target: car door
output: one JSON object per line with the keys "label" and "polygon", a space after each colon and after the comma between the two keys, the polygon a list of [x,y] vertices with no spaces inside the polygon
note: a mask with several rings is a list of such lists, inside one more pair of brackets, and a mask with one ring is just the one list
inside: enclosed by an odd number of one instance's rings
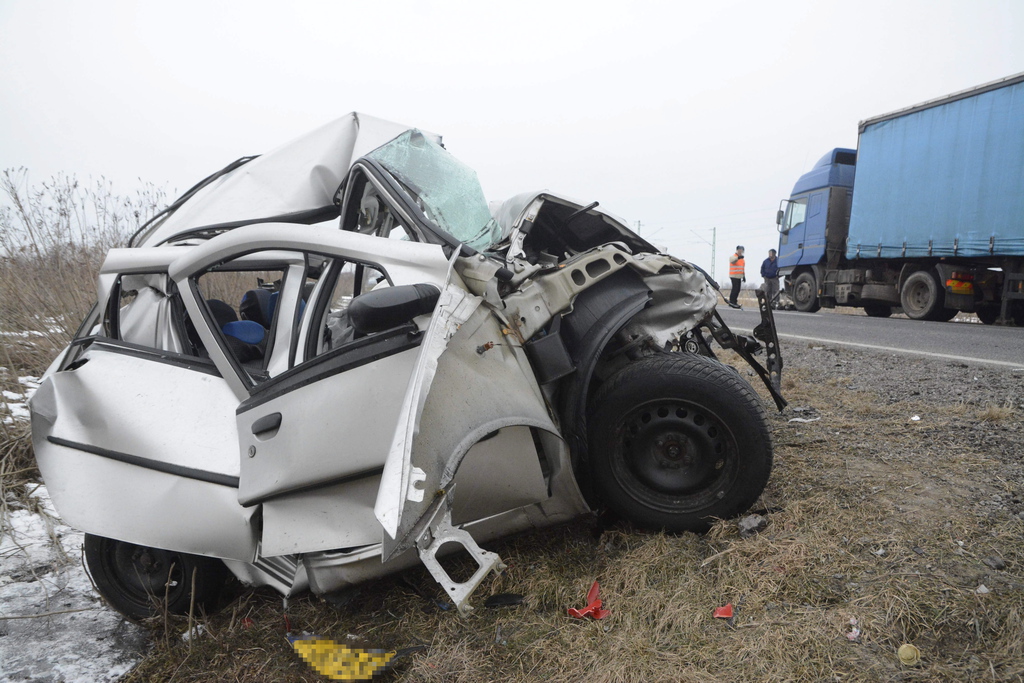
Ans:
{"label": "car door", "polygon": [[[361,337],[345,328],[344,319],[352,299],[372,288],[426,285],[442,290],[450,267],[440,246],[319,228],[272,225],[243,227],[208,242],[172,273],[191,312],[205,319],[204,333],[216,365],[232,377],[240,398],[235,417],[240,468],[238,502],[246,508],[263,507],[262,555],[269,556],[366,545],[380,542],[380,528],[373,515],[376,490],[430,314]],[[270,341],[262,359],[243,359],[212,318],[206,298],[211,292],[203,280],[211,274],[254,273],[256,268],[285,273],[274,285],[275,309],[265,333]]]}
{"label": "car door", "polygon": [[112,249],[101,270],[98,308],[79,332],[58,368],[48,374],[32,400],[33,441],[38,464],[60,515],[72,526],[92,534],[143,545],[251,562],[257,548],[251,510],[237,505],[239,467],[233,418],[238,399],[215,365],[188,342],[179,294],[167,274],[169,264],[190,250],[184,246],[153,249]]}

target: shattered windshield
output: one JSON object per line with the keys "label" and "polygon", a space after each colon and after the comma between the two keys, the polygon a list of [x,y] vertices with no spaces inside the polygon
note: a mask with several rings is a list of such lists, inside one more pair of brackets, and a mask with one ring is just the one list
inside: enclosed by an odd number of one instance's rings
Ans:
{"label": "shattered windshield", "polygon": [[414,195],[427,217],[460,242],[478,250],[486,249],[500,239],[501,229],[492,218],[475,172],[457,160],[439,145],[430,140],[418,130],[409,130],[366,156],[382,165]]}

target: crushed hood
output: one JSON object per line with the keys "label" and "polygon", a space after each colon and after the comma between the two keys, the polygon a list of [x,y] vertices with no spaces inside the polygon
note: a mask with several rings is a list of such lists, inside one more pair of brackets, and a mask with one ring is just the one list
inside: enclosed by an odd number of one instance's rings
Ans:
{"label": "crushed hood", "polygon": [[[149,229],[138,242],[137,246],[155,246],[195,229],[227,223],[264,220],[285,215],[317,210],[334,205],[334,196],[354,161],[393,139],[413,127],[353,112],[291,141],[220,176],[201,189]],[[441,136],[423,133],[440,144]]]}

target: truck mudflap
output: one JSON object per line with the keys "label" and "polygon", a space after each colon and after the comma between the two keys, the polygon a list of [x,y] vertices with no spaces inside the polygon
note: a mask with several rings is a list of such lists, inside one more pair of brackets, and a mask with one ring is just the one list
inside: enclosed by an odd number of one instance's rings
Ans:
{"label": "truck mudflap", "polygon": [[[756,293],[762,321],[752,330],[752,335],[737,335],[728,328],[717,311],[703,324],[722,348],[734,350],[749,364],[758,375],[772,396],[779,410],[782,411],[788,403],[781,394],[781,376],[783,364],[773,313],[763,290],[757,288]],[[765,349],[767,369],[754,358],[754,354]]]}

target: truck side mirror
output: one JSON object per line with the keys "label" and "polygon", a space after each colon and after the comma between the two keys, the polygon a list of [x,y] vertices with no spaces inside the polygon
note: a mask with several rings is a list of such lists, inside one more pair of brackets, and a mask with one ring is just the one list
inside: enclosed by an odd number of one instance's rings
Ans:
{"label": "truck side mirror", "polygon": [[784,218],[784,212],[781,208],[777,211],[776,220],[776,224],[780,226],[781,226],[783,218]]}

